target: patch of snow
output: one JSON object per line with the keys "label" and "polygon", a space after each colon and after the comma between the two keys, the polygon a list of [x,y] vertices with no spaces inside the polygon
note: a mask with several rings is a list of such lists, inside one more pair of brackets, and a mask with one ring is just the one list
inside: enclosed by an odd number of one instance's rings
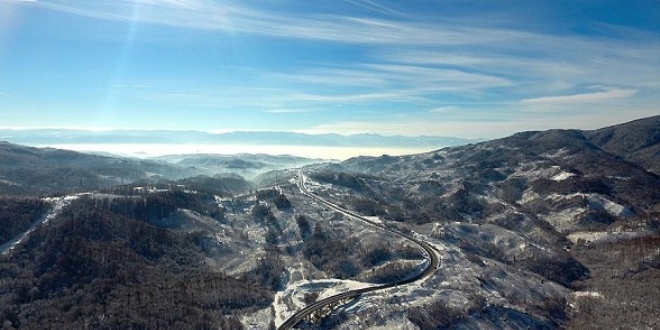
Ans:
{"label": "patch of snow", "polygon": [[367,287],[374,286],[374,283],[368,283],[350,280],[337,280],[333,279],[331,280],[313,281],[316,283],[331,283],[335,285],[325,290],[320,294],[318,300],[323,299],[346,291],[355,290]]}
{"label": "patch of snow", "polygon": [[531,202],[536,199],[540,198],[540,195],[532,190],[531,189],[527,189],[523,194],[521,198],[518,202],[521,204],[525,204]]}
{"label": "patch of snow", "polygon": [[241,323],[243,324],[245,329],[250,330],[260,330],[265,328],[265,325],[269,323],[272,318],[272,309],[273,308],[270,307],[259,310],[252,313],[241,315],[240,318]]}
{"label": "patch of snow", "polygon": [[0,183],[2,183],[12,186],[20,186],[20,184],[14,182],[1,179],[0,178]]}
{"label": "patch of snow", "polygon": [[575,175],[574,173],[566,172],[561,172],[551,177],[551,180],[558,181],[562,181],[567,179]]}
{"label": "patch of snow", "polygon": [[614,216],[621,217],[629,217],[635,214],[630,210],[630,209],[620,204],[613,202],[606,198],[600,195],[596,195],[589,199],[590,203],[598,204],[602,206],[608,213]]}
{"label": "patch of snow", "polygon": [[564,195],[555,193],[546,197],[547,200],[557,201],[571,199],[578,197],[582,197],[587,199],[588,205],[590,209],[595,210],[603,210],[616,217],[629,217],[635,214],[630,209],[625,206],[612,201],[603,195],[597,194],[573,193],[575,194]]}
{"label": "patch of snow", "polygon": [[552,153],[550,152],[542,154],[543,157],[550,158],[562,158],[568,153],[568,149],[566,148],[562,148]]}
{"label": "patch of snow", "polygon": [[542,218],[549,223],[559,232],[566,232],[574,229],[576,225],[576,219],[578,215],[582,214],[585,210],[584,208],[576,207],[571,207]]}
{"label": "patch of snow", "polygon": [[572,293],[571,292],[571,296],[578,298],[581,297],[589,297],[600,298],[604,298],[604,296],[600,293],[596,291],[577,291]]}
{"label": "patch of snow", "polygon": [[641,231],[621,232],[606,232],[578,232],[570,234],[567,237],[570,241],[576,244],[579,240],[583,240],[590,243],[597,243],[614,242],[636,238],[649,236],[653,234],[646,232]]}
{"label": "patch of snow", "polygon": [[348,280],[326,279],[320,280],[306,280],[290,282],[284,290],[278,292],[275,296],[273,307],[276,327],[280,325],[289,317],[299,310],[306,306],[304,299],[307,294],[319,293],[318,300],[343,292],[371,286],[375,284]]}

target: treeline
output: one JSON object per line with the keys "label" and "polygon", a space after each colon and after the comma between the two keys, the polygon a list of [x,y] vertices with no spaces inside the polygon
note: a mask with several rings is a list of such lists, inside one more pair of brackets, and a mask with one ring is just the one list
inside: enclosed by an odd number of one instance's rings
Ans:
{"label": "treeline", "polygon": [[167,184],[176,186],[177,185],[182,185],[188,188],[207,193],[222,196],[246,192],[253,188],[253,184],[242,177],[238,175],[224,176],[217,175],[212,177],[204,175],[197,176],[171,181],[160,180],[158,184],[163,185]]}
{"label": "treeline", "polygon": [[224,220],[224,210],[216,205],[214,196],[198,192],[190,193],[182,189],[174,189],[153,193],[133,190],[135,194],[124,197],[107,197],[83,196],[80,202],[88,203],[93,208],[103,210],[144,221],[150,222],[167,217],[180,208],[194,210],[200,214],[220,220]]}
{"label": "treeline", "polygon": [[116,172],[106,168],[84,167],[31,167],[8,168],[0,168],[0,178],[7,178],[17,184],[0,184],[0,193],[17,195],[62,194],[94,190],[119,184],[128,180],[135,180],[141,177],[139,172],[132,170],[121,171]]}
{"label": "treeline", "polygon": [[148,223],[145,219],[166,214],[182,204],[194,202],[184,199],[160,197],[155,199],[127,198],[104,199],[80,198],[66,207],[56,219],[38,228],[8,256],[0,257],[0,326],[4,329],[80,329],[84,328],[109,329],[242,329],[242,324],[231,314],[248,309],[263,308],[272,303],[274,292],[265,285],[243,279],[233,278],[205,267],[202,245],[203,233],[188,233],[162,229]]}
{"label": "treeline", "polygon": [[340,186],[358,191],[362,191],[368,189],[364,180],[358,175],[349,174],[344,172],[334,172],[329,171],[325,172],[314,172],[309,176],[315,180],[324,183],[329,183],[338,186]]}

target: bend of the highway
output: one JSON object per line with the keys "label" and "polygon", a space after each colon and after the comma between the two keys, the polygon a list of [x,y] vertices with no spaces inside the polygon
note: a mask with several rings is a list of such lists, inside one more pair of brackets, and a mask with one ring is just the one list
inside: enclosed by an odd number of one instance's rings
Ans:
{"label": "bend of the highway", "polygon": [[328,207],[336,211],[380,229],[405,238],[415,243],[423,249],[427,255],[430,261],[422,272],[415,276],[392,283],[348,291],[322,299],[301,309],[291,316],[276,329],[281,330],[286,330],[291,329],[302,320],[317,311],[328,305],[333,304],[348,298],[354,298],[364,293],[387,289],[389,288],[414,282],[427,278],[439,267],[439,259],[433,247],[429,244],[413,237],[413,236],[396,231],[368,219],[361,215],[341,207],[323,198],[308,191],[305,186],[304,173],[300,170],[297,184],[298,188],[303,194]]}

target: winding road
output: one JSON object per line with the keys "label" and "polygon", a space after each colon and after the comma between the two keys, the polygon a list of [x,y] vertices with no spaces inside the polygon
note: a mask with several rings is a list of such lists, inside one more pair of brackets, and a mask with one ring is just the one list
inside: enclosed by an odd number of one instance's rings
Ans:
{"label": "winding road", "polygon": [[368,219],[363,216],[349,210],[347,210],[331,202],[308,191],[305,186],[304,174],[300,170],[297,185],[302,193],[320,203],[336,211],[380,229],[405,238],[415,243],[423,249],[430,261],[422,272],[416,276],[392,283],[348,291],[322,299],[303,308],[291,316],[276,329],[283,330],[291,329],[303,319],[328,305],[335,304],[345,299],[357,297],[364,293],[387,289],[395,286],[407,284],[427,278],[439,267],[439,259],[433,247],[429,244],[414,237],[391,229]]}

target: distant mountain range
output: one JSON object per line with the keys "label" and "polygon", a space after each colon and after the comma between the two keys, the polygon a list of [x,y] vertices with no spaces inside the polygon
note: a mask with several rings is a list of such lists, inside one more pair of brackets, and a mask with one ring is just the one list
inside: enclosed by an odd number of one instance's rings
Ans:
{"label": "distant mountain range", "polygon": [[292,132],[272,131],[239,131],[214,134],[200,131],[150,130],[121,130],[97,131],[54,129],[40,129],[14,130],[2,129],[0,133],[0,141],[6,141],[14,143],[30,145],[75,144],[223,144],[250,145],[286,145],[309,146],[348,147],[398,147],[437,148],[460,145],[475,142],[482,141],[482,139],[468,139],[452,137],[432,136],[388,136],[373,134],[342,135],[338,134],[308,134]]}
{"label": "distant mountain range", "polygon": [[139,181],[148,182],[155,182],[163,180],[177,180],[194,177],[205,176],[224,179],[230,177],[251,179],[260,174],[271,171],[297,167],[324,162],[324,160],[284,155],[277,156],[262,154],[218,155],[206,154],[172,155],[148,159],[129,158],[116,156],[105,156],[52,148],[34,148],[0,141],[0,194],[31,194],[87,191]]}

